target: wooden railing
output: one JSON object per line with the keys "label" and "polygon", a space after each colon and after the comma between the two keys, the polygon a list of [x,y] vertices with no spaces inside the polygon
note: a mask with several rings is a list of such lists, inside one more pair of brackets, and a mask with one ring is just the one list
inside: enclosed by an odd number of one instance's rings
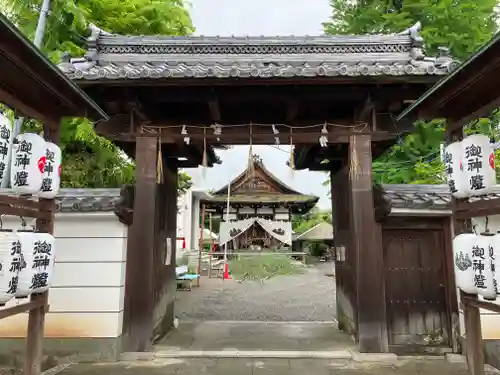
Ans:
{"label": "wooden railing", "polygon": [[[24,375],[36,375],[40,374],[42,365],[44,329],[45,314],[49,311],[48,298],[48,291],[40,294],[34,294],[30,296],[29,302],[24,302],[17,305],[0,309],[0,319],[2,319],[22,313],[29,312],[27,336],[26,337],[26,352],[24,364]],[[37,222],[36,226],[38,231],[52,234],[53,230],[55,205],[54,200],[49,200],[43,199],[37,200],[21,197],[0,195],[0,215],[9,215],[23,217],[36,218]]]}
{"label": "wooden railing", "polygon": [[481,326],[481,315],[480,310],[482,309],[498,313],[500,314],[500,305],[496,303],[479,300],[477,296],[461,293],[461,307],[464,313],[465,331],[465,353],[469,370],[472,375],[484,375],[485,371],[484,367],[485,365],[484,349]]}

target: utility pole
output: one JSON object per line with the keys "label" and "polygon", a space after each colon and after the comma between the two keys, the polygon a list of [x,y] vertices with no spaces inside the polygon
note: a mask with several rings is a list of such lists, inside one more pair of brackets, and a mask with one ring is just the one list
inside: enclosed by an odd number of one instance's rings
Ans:
{"label": "utility pole", "polygon": [[[39,17],[37,27],[34,38],[33,43],[37,48],[40,48],[42,44],[45,32],[47,18],[50,8],[50,0],[43,0],[42,6]],[[22,126],[24,119],[23,117],[17,117],[14,122],[12,134],[12,140],[20,134]],[[10,165],[6,172],[6,177],[2,182],[2,188],[6,188],[10,186]]]}

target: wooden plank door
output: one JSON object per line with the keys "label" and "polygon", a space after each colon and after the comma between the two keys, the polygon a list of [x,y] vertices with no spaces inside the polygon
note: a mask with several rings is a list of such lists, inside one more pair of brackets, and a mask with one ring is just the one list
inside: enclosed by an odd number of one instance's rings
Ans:
{"label": "wooden plank door", "polygon": [[446,299],[445,274],[445,253],[443,239],[443,231],[435,229],[388,229],[383,231],[385,275],[389,345],[396,346],[404,345],[408,348],[426,346],[449,346],[450,342],[449,338],[450,326],[447,312]]}

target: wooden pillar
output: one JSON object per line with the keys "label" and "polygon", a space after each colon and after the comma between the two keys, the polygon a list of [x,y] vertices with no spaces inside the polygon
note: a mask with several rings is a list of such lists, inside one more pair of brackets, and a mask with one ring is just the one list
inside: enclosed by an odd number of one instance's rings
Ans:
{"label": "wooden pillar", "polygon": [[[26,354],[23,373],[26,375],[39,375],[42,371],[43,348],[44,334],[45,316],[47,311],[48,297],[48,290],[47,292],[30,296],[30,301],[42,301],[45,303],[40,307],[29,311],[28,328],[26,342]],[[50,219],[37,219],[36,226],[39,231],[52,234],[54,233],[54,221],[55,203],[54,199],[40,199],[42,209],[53,212]],[[48,124],[46,123],[44,127],[44,138],[49,141],[59,145],[60,135],[59,124],[55,123]]]}
{"label": "wooden pillar", "polygon": [[166,245],[166,258],[163,259],[164,268],[163,277],[163,284],[161,301],[158,306],[159,322],[161,319],[160,335],[164,335],[173,327],[174,319],[174,307],[176,284],[176,276],[175,272],[176,262],[177,227],[178,197],[178,168],[176,160],[167,158],[164,156],[164,173],[165,195],[165,204],[164,208],[166,216],[165,218],[164,229],[165,236],[164,241]]}
{"label": "wooden pillar", "polygon": [[[332,214],[335,246],[339,248],[351,249],[350,242],[351,233],[350,230],[350,205],[348,180],[348,176],[345,170],[337,171],[333,169],[330,173]],[[351,259],[355,253],[347,253],[347,260],[342,260],[338,257],[335,257],[335,267],[336,299],[338,328],[350,334],[357,334],[357,317],[355,313],[357,301],[352,298],[352,291],[355,287],[355,278],[351,277],[352,267],[346,267]],[[335,251],[336,255],[339,251]]]}
{"label": "wooden pillar", "polygon": [[155,233],[157,186],[156,177],[157,163],[157,138],[149,136],[139,136],[136,141],[136,177],[133,222],[128,232],[126,277],[125,288],[125,303],[123,334],[123,351],[135,352],[140,351],[147,351],[151,348],[154,323],[153,319],[154,301],[153,281],[154,267]]}
{"label": "wooden pillar", "polygon": [[178,168],[177,164],[170,160],[164,165],[165,171],[166,201],[166,214],[165,229],[166,237],[171,239],[171,252],[170,267],[175,281],[176,250],[177,226],[178,200]]}
{"label": "wooden pillar", "polygon": [[[481,316],[479,307],[464,303],[464,297],[468,297],[477,300],[478,295],[469,295],[461,291],[460,292],[461,305],[463,309],[465,330],[465,348],[462,348],[465,353],[469,371],[471,375],[484,375],[484,366],[485,362],[482,335]],[[453,237],[466,231],[467,227],[471,226],[471,220],[456,220],[453,212]],[[452,131],[449,137],[449,141],[454,142],[463,140],[463,128]],[[456,205],[456,198],[452,197],[452,208],[455,209]]]}
{"label": "wooden pillar", "polygon": [[371,135],[354,135],[350,137],[349,156],[349,170],[351,209],[351,225],[352,245],[356,254],[356,264],[355,264],[359,351],[367,353],[388,352],[385,288],[383,273],[383,252],[381,226],[375,220],[372,185],[372,166]]}

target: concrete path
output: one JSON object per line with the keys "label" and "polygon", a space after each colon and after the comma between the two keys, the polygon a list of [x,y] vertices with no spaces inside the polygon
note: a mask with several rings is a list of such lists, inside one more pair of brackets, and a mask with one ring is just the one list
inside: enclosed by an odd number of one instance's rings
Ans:
{"label": "concrete path", "polygon": [[[469,375],[464,363],[449,363],[443,359],[408,359],[389,362],[364,362],[312,359],[251,359],[241,358],[239,359],[158,359],[147,361],[136,361],[113,363],[89,364],[75,364],[65,368],[61,368],[57,371],[52,371],[51,375],[188,375],[311,375]],[[488,370],[487,375],[492,375],[497,373]]]}
{"label": "concrete path", "polygon": [[160,351],[177,350],[212,351],[231,350],[248,351],[252,350],[257,351],[332,351],[354,349],[354,343],[348,335],[338,330],[336,323],[316,322],[255,322],[229,321],[185,322],[181,321],[179,326],[158,343],[155,350]]}

